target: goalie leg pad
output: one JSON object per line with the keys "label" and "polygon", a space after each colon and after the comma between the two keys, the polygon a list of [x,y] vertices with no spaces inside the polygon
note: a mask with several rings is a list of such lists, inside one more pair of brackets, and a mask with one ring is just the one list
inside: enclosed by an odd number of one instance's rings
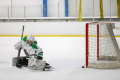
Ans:
{"label": "goalie leg pad", "polygon": [[[33,65],[34,62],[30,60],[28,62],[28,68],[36,70],[43,70],[44,66],[45,68],[46,62],[47,61],[42,60],[38,60],[34,61],[37,63]],[[31,64],[32,64],[32,65],[31,66]]]}

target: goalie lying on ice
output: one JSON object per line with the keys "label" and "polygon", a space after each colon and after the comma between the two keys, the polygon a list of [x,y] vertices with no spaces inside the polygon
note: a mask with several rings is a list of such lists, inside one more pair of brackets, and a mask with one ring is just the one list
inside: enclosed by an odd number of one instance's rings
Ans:
{"label": "goalie lying on ice", "polygon": [[50,64],[46,63],[46,61],[42,60],[43,58],[43,52],[42,48],[41,48],[38,46],[36,41],[35,40],[34,36],[31,34],[32,35],[28,35],[28,37],[24,37],[22,41],[20,41],[14,45],[15,49],[19,50],[21,47],[23,49],[26,55],[26,57],[21,60],[20,58],[19,63],[22,65],[26,65],[29,67],[27,68],[33,69],[48,70],[52,67],[48,65]]}

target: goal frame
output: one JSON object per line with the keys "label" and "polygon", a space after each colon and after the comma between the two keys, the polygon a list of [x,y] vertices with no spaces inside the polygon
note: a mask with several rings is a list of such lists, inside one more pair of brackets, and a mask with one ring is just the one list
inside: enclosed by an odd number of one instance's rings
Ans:
{"label": "goal frame", "polygon": [[[86,60],[85,63],[86,61],[86,69],[88,67],[89,61],[88,62],[89,58],[88,60],[89,56],[88,57],[89,53],[89,49],[88,51],[89,48],[88,45],[89,47],[89,42],[88,41],[89,37],[88,30],[89,24],[96,24],[97,26],[97,36],[96,34],[97,40],[97,60],[99,60],[99,23],[97,22],[94,22],[90,23],[86,23],[85,28],[86,31],[85,32],[86,36],[85,37],[86,42],[85,40],[86,47],[85,45],[86,50],[85,48],[86,55],[85,53],[86,58],[85,56]],[[116,45],[118,48],[116,49],[118,53],[120,53],[120,50],[117,50],[120,48],[118,47],[120,46]],[[117,42],[115,38],[114,37],[115,41],[114,44],[117,44]],[[111,31],[113,28],[112,26]],[[114,34],[111,35],[114,36]],[[107,22],[106,24],[108,24]],[[104,24],[105,24],[105,23],[104,22]],[[120,60],[119,59],[119,61],[120,61]],[[99,65],[100,65],[100,64],[99,63]],[[117,63],[117,65],[118,65],[118,64]],[[113,67],[112,66],[112,68],[113,68]],[[118,68],[118,67],[117,66],[117,68]],[[120,55],[119,55],[119,56],[120,56]]]}

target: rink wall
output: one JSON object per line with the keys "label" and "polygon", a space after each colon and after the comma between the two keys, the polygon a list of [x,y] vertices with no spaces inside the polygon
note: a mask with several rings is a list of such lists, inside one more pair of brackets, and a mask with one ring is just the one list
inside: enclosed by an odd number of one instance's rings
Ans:
{"label": "rink wall", "polygon": [[[16,35],[16,37],[21,36],[23,24],[25,26],[24,33],[24,35],[34,34],[35,36],[48,37],[84,37],[85,35],[85,24],[88,22],[19,22],[15,23],[9,22],[11,23],[0,23],[0,36],[2,37],[7,36],[5,37],[10,36],[11,36],[15,37]],[[115,23],[115,27],[119,29],[115,29],[113,30],[115,35],[118,37],[120,37],[120,22],[113,22]]]}

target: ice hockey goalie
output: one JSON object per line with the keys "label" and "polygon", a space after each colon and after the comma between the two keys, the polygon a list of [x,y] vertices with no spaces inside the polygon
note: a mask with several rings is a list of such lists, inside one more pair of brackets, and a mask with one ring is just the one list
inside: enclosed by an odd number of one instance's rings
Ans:
{"label": "ice hockey goalie", "polygon": [[[45,71],[48,70],[49,70],[53,67],[49,66],[51,65],[45,62],[47,61],[43,60],[43,52],[42,48],[38,46],[36,40],[35,42],[35,38],[34,35],[31,34],[27,36],[23,38],[24,39],[20,41],[14,45],[15,49],[19,50],[21,47],[23,49],[26,56],[20,57],[19,61],[19,65],[20,63],[21,65],[26,66],[31,69],[36,69]],[[14,58],[13,59],[12,65],[15,66],[16,64],[16,57]]]}

